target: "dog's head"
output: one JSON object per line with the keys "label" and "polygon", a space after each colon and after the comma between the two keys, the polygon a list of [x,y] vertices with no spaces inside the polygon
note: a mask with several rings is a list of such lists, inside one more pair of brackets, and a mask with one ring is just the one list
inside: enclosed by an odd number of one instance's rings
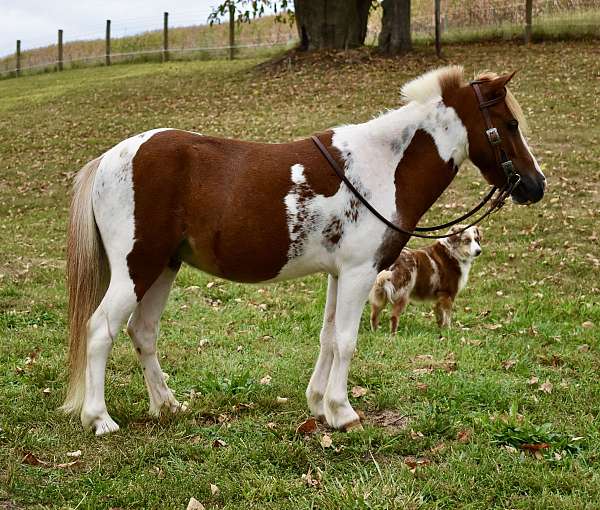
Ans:
{"label": "dog's head", "polygon": [[448,246],[457,259],[464,261],[471,260],[480,255],[482,251],[481,246],[481,231],[479,227],[473,226],[463,232],[459,232],[464,228],[464,225],[455,225],[448,232],[449,236],[446,240]]}

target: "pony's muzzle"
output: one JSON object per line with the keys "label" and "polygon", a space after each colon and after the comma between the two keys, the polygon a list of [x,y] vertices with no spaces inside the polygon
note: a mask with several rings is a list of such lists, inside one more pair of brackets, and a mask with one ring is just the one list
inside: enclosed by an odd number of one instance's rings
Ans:
{"label": "pony's muzzle", "polygon": [[538,202],[543,198],[546,187],[546,181],[545,177],[541,175],[533,177],[525,175],[521,175],[521,180],[520,182],[511,194],[512,201],[520,205],[530,204]]}

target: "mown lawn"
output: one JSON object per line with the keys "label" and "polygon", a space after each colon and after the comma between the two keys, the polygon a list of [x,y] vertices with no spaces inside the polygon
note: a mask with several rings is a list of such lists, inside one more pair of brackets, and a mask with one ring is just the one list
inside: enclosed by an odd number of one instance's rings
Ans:
{"label": "mown lawn", "polygon": [[[276,69],[255,68],[257,61],[145,64],[73,71],[0,81],[0,508],[184,508],[193,496],[208,508],[600,508],[600,348],[599,261],[600,59],[595,43],[447,46],[446,58],[473,70],[520,70],[512,86],[530,120],[532,145],[550,182],[546,200],[531,208],[509,205],[485,225],[484,252],[455,308],[455,328],[440,335],[427,305],[412,305],[402,319],[398,336],[369,332],[366,312],[349,383],[367,389],[366,395],[350,399],[365,415],[365,430],[346,434],[324,430],[305,436],[294,431],[308,416],[303,394],[316,357],[326,278],[319,276],[272,286],[241,286],[185,269],[180,273],[162,322],[161,363],[178,398],[191,404],[187,415],[158,421],[147,418],[147,396],[139,366],[125,334],[117,339],[107,374],[107,407],[123,429],[110,437],[97,438],[57,411],[65,390],[66,297],[64,283],[65,224],[71,176],[83,163],[132,133],[163,125],[254,140],[279,141],[306,135],[336,124],[364,121],[381,110],[397,106],[401,82],[439,64],[427,49],[404,59],[387,60],[361,52],[287,63]],[[465,168],[431,218],[449,217],[475,203],[485,187],[473,168]],[[81,449],[80,457],[66,456]]]}

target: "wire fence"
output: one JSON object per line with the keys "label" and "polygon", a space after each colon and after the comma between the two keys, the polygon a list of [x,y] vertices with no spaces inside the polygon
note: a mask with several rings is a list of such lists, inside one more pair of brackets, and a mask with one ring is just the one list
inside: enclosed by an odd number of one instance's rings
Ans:
{"label": "wire fence", "polygon": [[[201,60],[263,56],[294,46],[298,41],[296,27],[287,23],[275,23],[272,16],[237,25],[231,34],[228,23],[206,26],[207,11],[169,12],[168,17],[145,17],[116,19],[106,23],[102,31],[102,21],[94,31],[92,26],[82,27],[87,32],[71,35],[64,32],[65,44],[36,47],[36,41],[22,41],[23,45],[17,53],[0,59],[0,77],[122,62],[197,59]],[[440,0],[440,26],[443,43],[496,38],[511,39],[523,37],[526,20],[526,0]],[[585,37],[600,38],[600,0],[536,0],[532,2],[532,40],[538,40]],[[412,36],[416,44],[433,42],[435,30],[434,0],[413,1],[411,22]],[[376,45],[381,25],[381,8],[370,16],[366,44]]]}

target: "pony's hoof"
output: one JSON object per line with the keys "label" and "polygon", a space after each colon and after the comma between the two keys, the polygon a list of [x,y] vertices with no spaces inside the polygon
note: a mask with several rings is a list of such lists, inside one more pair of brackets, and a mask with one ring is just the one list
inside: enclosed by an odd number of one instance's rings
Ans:
{"label": "pony's hoof", "polygon": [[361,420],[356,420],[349,423],[342,427],[342,430],[345,432],[358,431],[363,430],[363,427],[360,421]]}
{"label": "pony's hoof", "polygon": [[92,426],[96,436],[100,436],[115,432],[119,430],[119,426],[110,416],[106,416],[106,417],[95,420]]}

